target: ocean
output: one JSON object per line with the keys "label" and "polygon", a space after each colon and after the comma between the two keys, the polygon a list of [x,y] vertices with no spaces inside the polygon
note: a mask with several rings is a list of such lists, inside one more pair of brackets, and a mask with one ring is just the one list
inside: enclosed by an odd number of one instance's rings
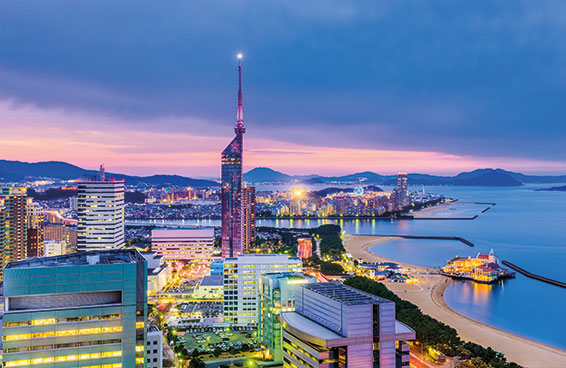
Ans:
{"label": "ocean", "polygon": [[[480,213],[476,220],[401,220],[395,221],[373,220],[345,220],[337,221],[348,234],[385,235],[430,235],[462,237],[474,243],[474,248],[457,241],[443,240],[417,240],[401,239],[381,244],[371,249],[384,257],[402,262],[431,267],[442,267],[449,258],[457,256],[474,256],[479,252],[486,253],[493,249],[500,260],[507,260],[533,273],[566,282],[566,192],[534,191],[534,189],[549,185],[530,185],[521,187],[502,188],[484,187],[425,187],[427,192],[443,194],[457,199],[461,202],[493,202],[497,204],[483,214],[479,212],[487,206],[461,205],[441,215],[466,217]],[[445,292],[445,302],[454,310],[475,320],[520,336],[566,350],[566,341],[563,336],[563,331],[566,326],[566,289],[551,285],[518,274],[515,279],[506,280],[494,285],[481,285],[466,281],[458,281],[451,284]],[[299,227],[315,227],[325,223],[335,223],[328,220],[259,220],[257,226]],[[186,220],[176,222],[218,226],[220,221],[214,220],[197,221]]]}

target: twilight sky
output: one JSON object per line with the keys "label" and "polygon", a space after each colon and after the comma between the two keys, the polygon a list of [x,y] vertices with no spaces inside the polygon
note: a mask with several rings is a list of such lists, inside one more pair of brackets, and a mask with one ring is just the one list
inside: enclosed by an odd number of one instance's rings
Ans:
{"label": "twilight sky", "polygon": [[483,167],[497,167],[530,173],[566,173],[566,125],[564,120],[566,101],[566,2],[562,1],[353,1],[213,1],[164,1],[101,0],[87,2],[38,0],[0,2],[0,159],[31,161],[62,160],[93,170],[103,161],[109,171],[137,174],[172,173],[194,176],[219,176],[220,152],[233,136],[237,92],[236,53],[244,53],[244,115],[247,127],[245,169],[266,166],[293,174],[343,174],[369,170],[385,174],[401,171],[447,174]]}

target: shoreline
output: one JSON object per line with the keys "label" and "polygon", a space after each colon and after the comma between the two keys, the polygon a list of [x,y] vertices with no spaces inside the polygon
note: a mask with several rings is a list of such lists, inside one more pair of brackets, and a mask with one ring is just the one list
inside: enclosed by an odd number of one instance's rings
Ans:
{"label": "shoreline", "polygon": [[[418,306],[425,313],[456,329],[460,337],[464,340],[473,342],[505,354],[507,359],[525,367],[562,368],[566,359],[566,351],[498,329],[460,314],[449,307],[444,300],[444,293],[447,287],[452,283],[452,279],[441,275],[417,275],[421,284],[409,284],[382,282],[386,287],[400,297]],[[399,238],[395,237],[384,237],[369,235],[348,235],[344,240],[344,245],[348,253],[352,254],[353,259],[361,259],[367,262],[394,262],[407,269],[423,272],[430,271],[430,268],[413,265],[395,261],[371,252],[369,248]]]}

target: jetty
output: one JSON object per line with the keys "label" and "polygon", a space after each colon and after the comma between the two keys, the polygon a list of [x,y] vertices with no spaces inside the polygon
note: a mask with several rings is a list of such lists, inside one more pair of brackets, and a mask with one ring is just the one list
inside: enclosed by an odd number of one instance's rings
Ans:
{"label": "jetty", "polygon": [[419,239],[440,240],[454,240],[459,241],[471,247],[475,247],[475,244],[468,240],[461,237],[441,236],[433,236],[413,235],[377,235],[375,236],[388,237],[395,237],[409,239]]}
{"label": "jetty", "polygon": [[527,271],[520,267],[515,265],[509,261],[503,260],[502,263],[507,266],[516,271],[528,277],[557,286],[564,288],[566,288],[566,283],[544,277],[539,275],[533,274]]}

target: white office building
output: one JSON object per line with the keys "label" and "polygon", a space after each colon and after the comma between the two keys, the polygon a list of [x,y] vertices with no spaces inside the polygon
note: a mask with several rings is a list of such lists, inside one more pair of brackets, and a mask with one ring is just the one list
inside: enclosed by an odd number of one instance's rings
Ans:
{"label": "white office building", "polygon": [[302,272],[302,262],[300,258],[294,257],[290,257],[285,254],[244,254],[237,257],[229,257],[224,260],[224,322],[231,325],[257,325],[258,321],[258,299],[259,291],[258,287],[260,276],[267,273],[282,272]]}
{"label": "white office building", "polygon": [[91,181],[83,181],[78,183],[78,211],[77,250],[85,250],[121,248],[124,246],[124,181],[106,180],[103,167],[101,167],[100,173],[96,179]]}
{"label": "white office building", "polygon": [[152,237],[152,251],[161,256],[167,261],[182,261],[196,265],[209,266],[213,259],[214,235],[214,229],[211,228],[207,229],[158,229],[152,230],[151,239]]}
{"label": "white office building", "polygon": [[163,354],[163,335],[161,331],[154,325],[149,325],[147,332],[146,368],[162,368]]}

